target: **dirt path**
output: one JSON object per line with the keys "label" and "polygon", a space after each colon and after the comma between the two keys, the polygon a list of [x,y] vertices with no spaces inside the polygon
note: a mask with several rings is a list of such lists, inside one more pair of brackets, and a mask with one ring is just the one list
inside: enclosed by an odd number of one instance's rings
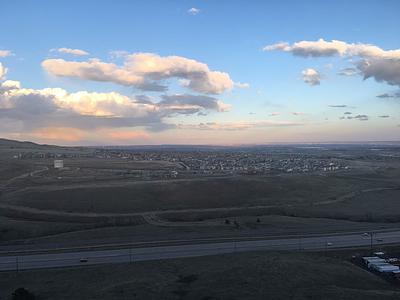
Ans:
{"label": "dirt path", "polygon": [[222,225],[222,222],[219,221],[214,219],[212,220],[197,221],[177,222],[170,221],[162,218],[160,218],[160,215],[156,213],[144,213],[143,216],[144,220],[149,224],[157,226],[171,227],[175,227],[196,226],[211,226]]}
{"label": "dirt path", "polygon": [[14,182],[18,180],[23,179],[29,176],[33,177],[34,176],[50,169],[47,167],[43,167],[43,168],[29,172],[19,175],[10,179],[5,182],[1,188],[4,188],[8,186]]}
{"label": "dirt path", "polygon": [[354,192],[351,192],[347,194],[341,196],[336,199],[321,201],[314,204],[315,205],[323,205],[337,203],[345,201],[352,198],[356,196],[364,193],[382,191],[391,190],[395,190],[400,187],[386,187],[384,188],[376,188],[366,189]]}

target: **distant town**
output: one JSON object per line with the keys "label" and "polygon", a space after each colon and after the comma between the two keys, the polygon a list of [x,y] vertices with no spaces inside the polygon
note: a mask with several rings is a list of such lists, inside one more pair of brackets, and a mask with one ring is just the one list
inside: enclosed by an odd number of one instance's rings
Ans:
{"label": "distant town", "polygon": [[60,169],[60,165],[64,168],[69,168],[68,163],[64,164],[63,160],[74,159],[98,159],[103,161],[112,160],[117,160],[129,162],[170,162],[173,167],[139,171],[135,170],[135,176],[150,179],[202,176],[251,175],[286,173],[341,172],[358,167],[353,164],[354,159],[365,160],[388,161],[399,158],[395,147],[388,146],[377,148],[366,145],[350,147],[343,151],[342,147],[338,146],[332,147],[328,146],[290,146],[230,147],[206,147],[194,149],[190,146],[174,147],[152,146],[146,147],[96,148],[84,148],[86,151],[64,151],[54,152],[34,151],[22,152],[14,155],[14,159],[29,159],[44,160],[53,159],[55,168]]}

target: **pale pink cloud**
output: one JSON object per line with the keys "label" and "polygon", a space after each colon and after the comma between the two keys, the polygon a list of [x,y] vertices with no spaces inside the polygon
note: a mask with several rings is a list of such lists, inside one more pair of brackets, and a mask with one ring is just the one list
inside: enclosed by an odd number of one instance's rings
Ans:
{"label": "pale pink cloud", "polygon": [[139,139],[143,140],[144,139],[149,139],[150,136],[148,132],[137,130],[129,129],[131,130],[118,130],[106,129],[102,129],[98,132],[105,136],[109,139],[116,141],[125,141],[125,142]]}
{"label": "pale pink cloud", "polygon": [[44,128],[41,128],[34,131],[28,135],[36,139],[54,141],[78,142],[81,141],[87,137],[87,133],[86,131],[71,127],[48,127]]}

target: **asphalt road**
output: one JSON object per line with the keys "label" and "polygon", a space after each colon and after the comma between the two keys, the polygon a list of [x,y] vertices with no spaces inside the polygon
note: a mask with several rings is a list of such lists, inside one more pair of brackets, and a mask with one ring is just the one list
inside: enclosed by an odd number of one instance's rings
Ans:
{"label": "asphalt road", "polygon": [[[292,250],[299,251],[326,250],[350,247],[365,246],[370,246],[371,240],[370,236],[365,236],[361,234],[352,234],[334,235],[293,238],[270,239],[239,241],[231,241],[176,245],[168,246],[157,246],[108,250],[82,251],[12,256],[0,256],[0,271],[11,271],[48,268],[115,263],[130,263],[141,261],[165,259],[202,256],[228,253],[243,252],[262,250]],[[381,232],[373,234],[373,246],[388,244],[400,243],[400,231],[393,231],[391,232]]]}

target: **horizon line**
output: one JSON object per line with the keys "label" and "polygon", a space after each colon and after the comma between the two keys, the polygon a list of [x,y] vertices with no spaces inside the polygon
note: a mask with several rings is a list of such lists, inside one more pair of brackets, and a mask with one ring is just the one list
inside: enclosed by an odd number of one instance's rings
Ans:
{"label": "horizon line", "polygon": [[38,145],[47,146],[70,147],[83,147],[88,148],[103,147],[101,148],[110,147],[168,147],[175,146],[198,147],[252,147],[263,146],[286,145],[353,145],[382,144],[400,144],[400,140],[378,140],[356,141],[326,141],[292,142],[276,142],[260,143],[226,144],[173,144],[175,143],[167,144],[118,144],[114,145],[110,144],[84,145],[71,145],[53,144],[41,143],[28,140],[20,140],[14,139],[0,138],[0,140],[5,140],[18,142],[25,143],[33,143]]}

